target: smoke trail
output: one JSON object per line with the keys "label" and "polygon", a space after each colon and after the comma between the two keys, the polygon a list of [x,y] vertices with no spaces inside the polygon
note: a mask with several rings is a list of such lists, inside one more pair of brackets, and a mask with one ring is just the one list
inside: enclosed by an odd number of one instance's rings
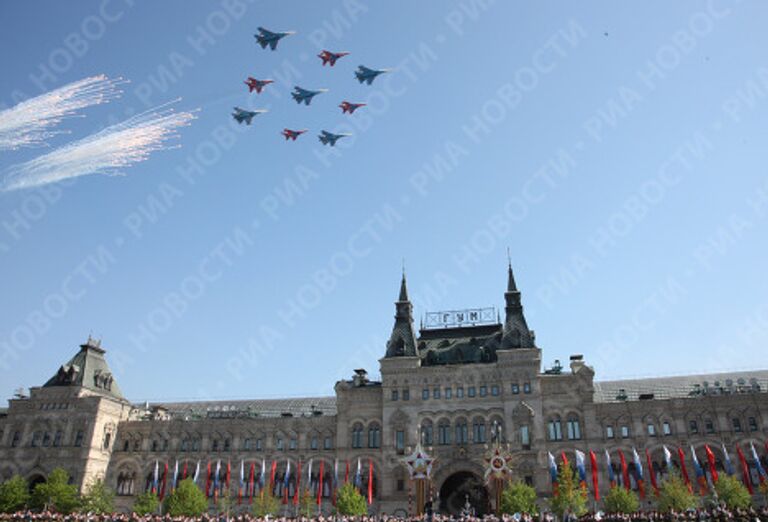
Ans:
{"label": "smoke trail", "polygon": [[161,110],[157,108],[135,116],[121,123],[110,126],[95,134],[67,145],[47,154],[11,168],[10,172],[0,184],[0,191],[8,191],[39,186],[85,175],[94,174],[116,175],[121,173],[121,169],[147,159],[151,152],[170,148],[166,141],[177,136],[176,129],[189,124],[196,116],[191,112],[175,112],[170,109]]}
{"label": "smoke trail", "polygon": [[116,85],[126,82],[121,79],[108,79],[104,74],[74,82],[37,97],[25,101],[9,109],[0,111],[0,150],[16,149],[21,147],[43,145],[48,138],[63,131],[54,132],[50,129],[65,118],[75,115],[77,110],[90,106],[108,102],[121,94]]}

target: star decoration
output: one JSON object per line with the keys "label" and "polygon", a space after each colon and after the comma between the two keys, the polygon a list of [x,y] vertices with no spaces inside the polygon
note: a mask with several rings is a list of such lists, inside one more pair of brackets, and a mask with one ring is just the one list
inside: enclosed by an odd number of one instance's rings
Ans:
{"label": "star decoration", "polygon": [[418,443],[413,452],[409,455],[403,458],[403,461],[406,465],[408,469],[409,475],[412,480],[417,479],[427,479],[431,477],[433,464],[435,459],[429,456]]}

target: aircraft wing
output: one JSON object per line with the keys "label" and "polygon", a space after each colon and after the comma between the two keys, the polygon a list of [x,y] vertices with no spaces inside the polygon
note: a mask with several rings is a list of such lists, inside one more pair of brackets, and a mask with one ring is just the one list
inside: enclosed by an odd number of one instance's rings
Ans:
{"label": "aircraft wing", "polygon": [[369,74],[374,72],[373,70],[366,67],[362,65],[359,65],[358,68],[362,74]]}
{"label": "aircraft wing", "polygon": [[274,37],[277,35],[276,34],[262,27],[258,27],[257,29],[261,35],[268,38]]}
{"label": "aircraft wing", "polygon": [[272,40],[270,40],[269,43],[271,50],[275,50],[278,42],[277,38]]}
{"label": "aircraft wing", "polygon": [[300,87],[297,86],[293,88],[296,92],[296,93],[303,97],[307,96],[312,93],[309,93],[311,92]]}

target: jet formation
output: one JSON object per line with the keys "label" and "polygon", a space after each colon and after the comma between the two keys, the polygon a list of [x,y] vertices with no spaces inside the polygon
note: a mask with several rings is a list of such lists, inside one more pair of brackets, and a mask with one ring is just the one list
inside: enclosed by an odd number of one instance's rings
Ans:
{"label": "jet formation", "polygon": [[[269,49],[275,52],[280,41],[287,36],[296,34],[296,31],[272,31],[262,27],[257,27],[258,33],[254,35],[257,44],[263,49]],[[328,89],[320,89],[310,90],[295,85],[290,94],[297,104],[310,105],[316,95],[328,92]],[[392,71],[388,69],[373,69],[360,65],[354,72],[354,76],[360,84],[370,85],[379,75]],[[232,116],[239,124],[251,125],[254,116],[268,112],[266,109],[247,110],[240,107],[235,107]],[[317,56],[322,60],[321,66],[327,66],[334,67],[339,59],[352,54],[347,51],[331,51],[324,48]],[[248,89],[249,93],[261,94],[267,85],[275,83],[273,79],[258,79],[253,76],[248,76],[244,82]],[[324,145],[334,146],[339,139],[352,135],[348,133],[335,133],[322,129],[317,139]],[[367,105],[364,102],[356,103],[344,100],[338,105],[342,110],[342,114],[352,115],[358,109]],[[296,141],[302,134],[307,133],[308,129],[293,130],[285,127],[280,133],[287,141]]]}

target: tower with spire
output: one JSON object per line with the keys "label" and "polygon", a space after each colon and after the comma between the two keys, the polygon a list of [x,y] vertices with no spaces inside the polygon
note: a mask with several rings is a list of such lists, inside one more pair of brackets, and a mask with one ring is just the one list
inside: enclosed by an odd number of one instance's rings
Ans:
{"label": "tower with spire", "polygon": [[417,356],[416,343],[416,339],[413,321],[413,308],[408,295],[405,272],[403,271],[398,299],[395,304],[396,310],[395,321],[390,338],[387,344],[386,358],[403,356],[410,357]]}
{"label": "tower with spire", "polygon": [[525,319],[521,302],[521,294],[517,287],[514,277],[511,261],[508,261],[508,274],[507,289],[505,293],[505,320],[503,330],[502,345],[502,349],[527,348],[535,348],[535,340],[533,332],[529,330]]}

